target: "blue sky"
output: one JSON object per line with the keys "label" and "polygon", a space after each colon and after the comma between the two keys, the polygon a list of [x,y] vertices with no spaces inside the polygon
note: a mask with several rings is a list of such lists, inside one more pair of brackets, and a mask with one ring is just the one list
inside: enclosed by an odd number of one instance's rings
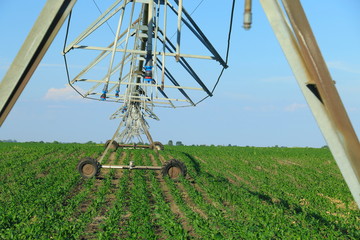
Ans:
{"label": "blue sky", "polygon": [[[161,121],[150,121],[150,130],[154,139],[166,143],[170,140],[181,141],[185,144],[203,144],[253,146],[301,146],[320,147],[326,144],[304,99],[261,7],[259,1],[255,0],[253,4],[253,26],[249,32],[242,29],[243,2],[237,0],[229,65],[213,97],[208,99],[194,108],[162,109],[155,110]],[[115,120],[109,120],[109,116],[118,108],[118,104],[93,101],[81,99],[66,86],[67,81],[63,60],[61,54],[65,33],[62,28],[7,119],[0,129],[0,139],[15,139],[19,141],[61,141],[68,142],[105,141],[111,137],[119,122]],[[302,0],[303,5],[320,47],[357,134],[360,134],[360,17],[360,0],[340,0]],[[45,0],[30,1],[29,0],[0,1],[0,30],[3,34],[0,40],[0,80],[3,77],[44,4]],[[193,16],[221,54],[225,56],[227,25],[231,0],[221,1],[223,5],[219,11],[219,1],[205,0]],[[97,14],[97,10],[92,1],[78,0],[76,11],[79,18],[90,18],[92,13]],[[199,1],[184,1],[184,5],[191,12]],[[212,81],[217,78],[218,73],[214,71]],[[103,11],[106,5],[99,4]]]}

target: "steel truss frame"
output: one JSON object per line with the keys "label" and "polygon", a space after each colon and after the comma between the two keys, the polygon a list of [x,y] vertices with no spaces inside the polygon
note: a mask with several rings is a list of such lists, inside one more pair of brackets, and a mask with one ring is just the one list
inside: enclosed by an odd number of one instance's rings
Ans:
{"label": "steel truss frame", "polygon": [[[99,55],[75,77],[70,82],[71,85],[83,82],[91,82],[95,83],[92,88],[81,96],[97,100],[100,99],[93,96],[103,96],[103,92],[106,92],[106,100],[124,103],[127,101],[128,93],[119,94],[119,89],[123,84],[127,89],[132,85],[136,85],[136,89],[142,88],[146,94],[131,96],[137,100],[147,102],[154,106],[176,107],[174,102],[182,102],[188,104],[184,106],[195,106],[194,102],[184,90],[191,90],[204,91],[207,95],[212,96],[211,92],[186,60],[185,58],[194,58],[212,60],[218,61],[222,66],[227,67],[226,63],[191,17],[183,7],[181,1],[174,1],[178,6],[177,10],[168,0],[159,1],[147,0],[117,0],[84,31],[64,49],[64,55],[75,49],[90,50],[100,51]],[[118,25],[115,40],[106,47],[79,45],[84,40],[110,19],[118,13],[121,15]],[[185,24],[192,33],[193,33],[212,55],[209,56],[186,54],[180,52],[181,44],[181,25]],[[166,67],[166,57],[175,57],[180,64],[201,87],[195,87],[183,86],[179,84],[171,73]],[[108,55],[112,55],[108,73],[100,79],[91,79],[83,76],[87,73],[99,63],[105,59]],[[172,10],[178,17],[178,22],[177,41],[175,46],[167,36],[167,16],[168,8]],[[154,67],[152,71],[153,76],[157,68],[161,71],[161,81],[155,80],[151,82],[140,81],[144,76],[143,64],[151,60]],[[131,3],[132,7],[130,17],[131,24],[124,30],[120,33],[124,19],[124,15],[126,8]],[[185,99],[168,97],[164,89],[177,88]],[[133,21],[134,7],[137,2],[144,6],[142,11],[138,18]],[[121,62],[115,66],[113,66],[114,57],[116,53],[122,53],[123,57]],[[157,14],[162,6],[164,12],[163,21],[163,28],[159,27],[160,23]],[[156,90],[156,95],[152,96],[150,101],[147,93],[149,89]],[[109,78],[120,71],[120,73],[117,81],[112,80]],[[130,39],[135,37],[135,44],[132,49],[129,46]],[[127,74],[123,73],[125,64],[131,66]],[[168,78],[173,85],[165,85],[165,78]],[[105,84],[104,90],[100,92],[96,90]],[[158,48],[158,40],[163,46]],[[110,83],[113,87],[108,89]],[[162,97],[157,96],[159,92]]]}
{"label": "steel truss frame", "polygon": [[[144,142],[141,136],[145,135],[151,146],[153,141],[149,131],[149,126],[144,118],[146,117],[158,120],[157,116],[153,113],[153,107],[179,107],[179,102],[183,106],[196,106],[195,102],[191,99],[186,90],[193,90],[205,92],[208,96],[212,96],[212,92],[206,86],[185,58],[194,58],[212,60],[216,60],[224,67],[228,66],[195,22],[183,7],[183,1],[174,0],[176,8],[167,0],[160,1],[148,0],[117,0],[74,40],[64,48],[63,56],[75,49],[88,50],[94,50],[100,53],[84,69],[68,82],[75,88],[75,84],[84,82],[93,84],[91,88],[84,93],[83,97],[97,100],[116,101],[124,104],[111,116],[111,119],[122,117],[120,125],[111,142],[115,141],[122,144],[136,140]],[[114,41],[106,47],[80,45],[109,20],[119,15]],[[183,23],[212,56],[186,54],[181,53],[181,30]],[[197,83],[199,87],[182,86],[166,66],[166,60],[169,56],[174,58]],[[169,8],[177,18],[177,39],[175,45],[167,36],[168,18],[167,14]],[[91,79],[85,75],[105,60],[110,57],[110,63],[106,74],[101,79]],[[168,95],[167,89],[177,89],[183,98],[175,98]],[[115,65],[115,56],[121,56],[119,63]],[[157,70],[161,70],[161,78],[157,79]],[[164,13],[160,18],[159,12],[161,8]],[[165,78],[173,85],[165,84]],[[118,73],[117,80],[111,79]],[[162,20],[163,27],[159,26]],[[131,111],[130,115],[125,113]]]}

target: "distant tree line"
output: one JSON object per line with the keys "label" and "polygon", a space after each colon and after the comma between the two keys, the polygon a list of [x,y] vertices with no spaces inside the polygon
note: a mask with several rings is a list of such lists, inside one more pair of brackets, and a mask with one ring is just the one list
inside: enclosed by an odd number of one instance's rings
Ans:
{"label": "distant tree line", "polygon": [[10,139],[9,139],[7,140],[0,140],[0,142],[11,142],[15,143],[18,141]]}
{"label": "distant tree line", "polygon": [[[185,145],[181,142],[183,141],[176,141],[175,147],[176,146],[183,146]],[[173,141],[171,140],[168,141],[168,146],[174,146]]]}

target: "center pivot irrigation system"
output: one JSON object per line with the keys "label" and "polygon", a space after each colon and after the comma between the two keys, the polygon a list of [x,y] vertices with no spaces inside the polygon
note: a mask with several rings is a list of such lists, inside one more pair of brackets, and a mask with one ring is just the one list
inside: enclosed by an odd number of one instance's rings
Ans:
{"label": "center pivot irrigation system", "polygon": [[[192,18],[190,13],[184,8],[182,0],[167,1],[163,0],[135,0],[117,0],[96,19],[67,46],[68,35],[71,30],[71,14],[69,18],[63,52],[69,83],[82,97],[107,102],[116,102],[121,104],[120,108],[109,118],[114,119],[121,119],[120,123],[111,140],[106,141],[105,150],[98,160],[86,158],[81,160],[78,165],[78,170],[83,177],[92,177],[98,172],[98,168],[145,169],[163,170],[164,175],[176,178],[179,174],[185,175],[186,169],[183,163],[175,159],[167,162],[163,167],[141,166],[135,166],[133,162],[128,166],[120,166],[100,165],[109,149],[118,147],[145,148],[151,148],[158,151],[164,148],[160,142],[154,142],[149,130],[149,125],[145,118],[159,120],[153,109],[157,107],[167,107],[172,108],[193,106],[212,95],[215,87],[211,91],[203,79],[202,74],[195,70],[191,60],[200,59],[215,62],[224,69],[228,67],[225,61]],[[68,62],[71,54],[82,57],[84,63],[86,59],[91,59],[85,68],[71,80]],[[113,32],[109,42],[105,42],[104,32]],[[190,46],[199,55],[184,53]],[[136,142],[144,143],[143,135],[148,140],[148,145],[136,145]]]}
{"label": "center pivot irrigation system", "polygon": [[[215,81],[212,91],[208,87],[210,77],[194,68],[202,65],[193,61],[206,59],[207,63],[214,62],[222,67],[219,79],[227,65],[227,55],[225,62],[183,6],[183,0],[117,0],[84,31],[69,44],[65,44],[63,51],[66,67],[71,54],[79,51],[96,54],[92,57],[81,53],[81,59],[92,59],[86,67],[71,80],[68,66],[69,83],[82,97],[111,102],[117,102],[122,105],[110,118],[121,118],[120,124],[112,139],[108,141],[105,151],[98,160],[87,158],[80,161],[77,168],[84,177],[91,177],[97,174],[100,168],[145,169],[162,169],[164,174],[174,178],[186,174],[186,167],[178,160],[170,160],[162,167],[138,166],[131,162],[129,166],[109,166],[100,164],[110,147],[117,147],[120,142],[123,147],[136,140],[143,142],[142,136],[145,135],[150,147],[159,151],[164,147],[159,143],[152,140],[145,118],[158,119],[153,110],[156,106],[169,107],[193,106],[212,95],[219,80]],[[294,74],[300,88],[309,106],[355,200],[360,208],[360,144],[323,58],[301,4],[299,0],[259,0]],[[14,61],[0,84],[0,125],[4,121],[66,19],[70,14],[77,0],[48,0]],[[244,27],[248,29],[251,23],[251,0],[245,0]],[[230,36],[235,0],[232,0],[227,54],[229,50]],[[103,37],[103,28],[110,28],[113,33],[112,41]],[[68,20],[66,43],[71,33],[71,25]],[[186,41],[191,43],[187,49]]]}

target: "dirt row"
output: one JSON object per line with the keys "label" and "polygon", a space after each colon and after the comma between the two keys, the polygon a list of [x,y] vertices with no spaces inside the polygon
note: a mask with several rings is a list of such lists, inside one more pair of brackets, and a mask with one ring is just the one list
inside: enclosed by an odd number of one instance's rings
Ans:
{"label": "dirt row", "polygon": [[[96,234],[101,231],[100,227],[102,223],[106,220],[106,214],[113,206],[116,199],[115,193],[119,186],[119,179],[123,176],[123,171],[115,171],[113,176],[111,180],[111,188],[105,196],[105,204],[101,207],[96,216],[92,218],[92,219],[86,227],[83,234],[79,239],[96,239]],[[117,152],[112,152],[109,157],[107,164],[111,165],[118,164],[122,165],[127,155],[125,151],[121,153],[117,160]],[[102,169],[99,175],[96,179],[94,185],[97,189],[101,184],[102,185],[105,177],[110,173],[111,169]]]}
{"label": "dirt row", "polygon": [[[107,212],[113,207],[116,200],[116,192],[119,188],[119,179],[124,175],[124,170],[115,170],[113,177],[111,180],[111,187],[105,196],[105,202],[94,217],[89,222],[81,235],[80,239],[96,239],[99,232],[102,231],[101,226],[106,220]],[[155,171],[155,176],[159,184],[165,200],[169,205],[171,211],[184,230],[193,238],[197,238],[198,237],[189,219],[176,202],[167,184],[160,171]],[[81,203],[76,213],[74,213],[74,218],[76,218],[87,211],[88,208],[94,200],[95,193],[103,186],[104,180],[110,173],[111,169],[102,169],[100,175],[96,178],[94,183],[86,200]],[[184,185],[180,182],[175,182],[176,186],[178,189],[183,200],[190,209],[206,220],[210,219],[207,213],[196,204],[189,195]],[[225,207],[220,203],[214,202],[204,189],[192,179],[190,174],[188,178],[195,190],[201,194],[205,202],[223,211],[226,211]],[[115,152],[111,153],[106,164],[114,164],[123,165],[126,158],[132,159],[132,155],[130,151],[122,151],[116,159],[117,153]],[[119,229],[124,229],[128,223],[132,213],[129,208],[129,206],[131,199],[127,199],[123,207],[121,219],[119,223]],[[73,192],[69,194],[69,198],[83,191],[83,180],[81,180],[78,185],[74,187]],[[154,223],[154,230],[159,239],[165,239],[162,232],[161,228]],[[152,165],[154,166],[158,165],[153,153],[143,157],[149,157]],[[128,174],[129,180],[129,197],[133,185],[132,172]],[[157,157],[163,164],[169,156],[158,154]],[[149,197],[150,208],[155,211],[155,200]]]}

